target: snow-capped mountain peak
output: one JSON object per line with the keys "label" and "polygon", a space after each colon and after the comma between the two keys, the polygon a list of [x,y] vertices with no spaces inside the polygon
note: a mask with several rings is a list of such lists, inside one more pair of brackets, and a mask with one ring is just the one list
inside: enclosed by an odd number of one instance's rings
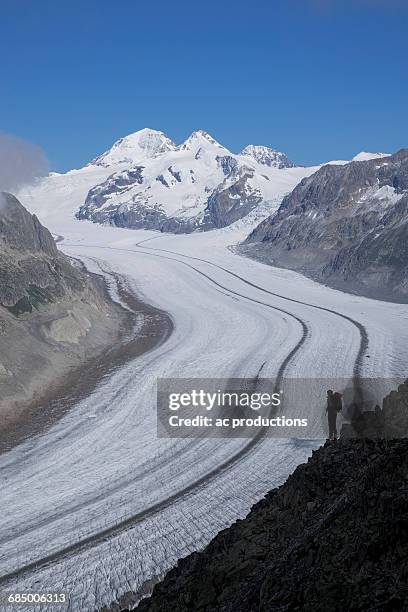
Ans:
{"label": "snow-capped mountain peak", "polygon": [[[144,130],[117,142],[109,152],[97,160],[98,165],[104,164],[104,169],[113,170],[111,165],[105,166],[115,156],[122,160],[130,151],[135,161],[130,164],[116,164],[115,170],[90,189],[77,214],[77,218],[126,227],[157,229],[163,231],[188,232],[226,226],[247,215],[263,202],[267,202],[276,207],[278,197],[290,190],[310,170],[289,167],[290,163],[283,155],[264,147],[247,147],[247,155],[234,155],[203,130],[194,131],[180,147],[173,144],[163,133],[150,130]],[[256,153],[264,162],[258,162]]]}
{"label": "snow-capped mountain peak", "polygon": [[[77,218],[120,227],[155,229],[177,233],[206,230],[227,226],[247,216],[262,204],[264,214],[276,209],[282,197],[296,185],[303,177],[313,172],[312,168],[287,168],[283,170],[265,160],[266,153],[270,156],[276,153],[265,147],[246,148],[246,155],[235,154],[219,143],[209,134],[202,130],[195,131],[180,145],[175,144],[161,131],[145,128],[118,140],[106,151],[84,167],[49,179],[45,181],[54,195],[59,185],[62,193],[66,193],[65,184],[72,188],[69,197],[70,206],[75,204],[75,214]],[[263,153],[263,163],[258,162],[253,152]]]}
{"label": "snow-capped mountain peak", "polygon": [[205,150],[212,149],[216,148],[225,153],[230,153],[227,149],[219,143],[209,134],[203,130],[197,130],[192,133],[185,141],[180,147],[181,150],[198,151],[200,148]]}
{"label": "snow-capped mountain peak", "polygon": [[163,132],[147,128],[144,128],[116,141],[111,148],[93,160],[90,164],[108,167],[123,163],[130,164],[143,162],[143,160],[152,158],[163,153],[177,150],[177,145],[170,140]]}
{"label": "snow-capped mountain peak", "polygon": [[368,152],[364,151],[362,151],[352,158],[352,161],[368,161],[373,159],[382,158],[390,156],[390,154],[382,153],[379,152],[375,153]]}
{"label": "snow-capped mountain peak", "polygon": [[295,167],[295,164],[283,153],[265,146],[255,145],[248,145],[241,151],[240,155],[248,157],[251,157],[260,164],[281,169]]}

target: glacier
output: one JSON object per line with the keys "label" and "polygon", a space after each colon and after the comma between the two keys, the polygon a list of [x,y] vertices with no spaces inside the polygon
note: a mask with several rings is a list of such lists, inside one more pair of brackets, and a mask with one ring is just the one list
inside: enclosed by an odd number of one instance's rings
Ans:
{"label": "glacier", "polygon": [[[59,590],[70,594],[70,611],[97,610],[133,591],[141,596],[181,557],[206,545],[216,533],[247,513],[253,503],[284,480],[321,443],[320,439],[305,440],[261,438],[255,445],[249,439],[159,439],[156,434],[155,389],[157,377],[255,377],[261,370],[264,377],[274,377],[284,367],[284,376],[350,378],[356,373],[366,377],[406,377],[408,305],[388,303],[351,295],[318,284],[292,271],[271,267],[237,255],[234,248],[258,222],[256,211],[223,229],[191,234],[163,234],[157,231],[125,229],[76,220],[73,216],[93,184],[106,180],[112,169],[98,162],[64,175],[54,175],[18,194],[23,204],[52,230],[64,252],[107,276],[115,300],[114,273],[123,276],[138,297],[170,313],[175,329],[166,342],[121,367],[49,429],[0,456],[3,509],[0,527],[0,583],[2,590]],[[310,418],[318,425],[321,415],[311,403]],[[281,192],[279,183],[272,197],[278,204]]]}

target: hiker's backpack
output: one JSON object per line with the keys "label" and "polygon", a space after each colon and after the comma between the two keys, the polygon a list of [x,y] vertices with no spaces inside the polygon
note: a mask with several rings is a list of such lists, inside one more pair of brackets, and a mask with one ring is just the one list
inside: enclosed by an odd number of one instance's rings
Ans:
{"label": "hiker's backpack", "polygon": [[334,400],[335,406],[338,412],[342,410],[342,402],[341,395],[339,392],[335,392],[334,395]]}

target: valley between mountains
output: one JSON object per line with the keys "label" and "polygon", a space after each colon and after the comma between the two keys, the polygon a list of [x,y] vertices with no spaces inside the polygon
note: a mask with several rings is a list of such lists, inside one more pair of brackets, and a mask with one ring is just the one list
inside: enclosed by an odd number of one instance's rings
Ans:
{"label": "valley between mountains", "polygon": [[[3,508],[0,530],[0,585],[2,590],[35,590],[42,584],[70,594],[70,611],[102,609],[132,593],[141,598],[179,558],[204,547],[219,531],[247,514],[253,503],[282,482],[320,443],[321,421],[324,399],[316,395],[305,398],[305,408],[314,426],[315,439],[231,439],[201,438],[189,440],[156,438],[156,378],[186,378],[277,377],[350,379],[355,375],[393,380],[406,377],[408,350],[408,309],[405,303],[377,300],[336,290],[291,270],[240,255],[237,248],[261,222],[272,217],[299,182],[308,180],[319,168],[294,167],[285,155],[259,147],[250,147],[238,154],[231,154],[204,132],[196,132],[183,145],[175,145],[163,135],[148,129],[124,139],[84,168],[50,176],[37,185],[20,192],[17,197],[58,239],[61,252],[82,262],[90,270],[107,275],[113,300],[121,300],[111,278],[124,277],[130,291],[158,310],[166,312],[172,321],[172,333],[164,341],[116,368],[53,425],[0,456]],[[405,182],[379,193],[390,198],[390,207],[398,204]],[[351,163],[360,164],[388,158],[366,154]],[[346,162],[332,162],[334,168],[345,167]]]}

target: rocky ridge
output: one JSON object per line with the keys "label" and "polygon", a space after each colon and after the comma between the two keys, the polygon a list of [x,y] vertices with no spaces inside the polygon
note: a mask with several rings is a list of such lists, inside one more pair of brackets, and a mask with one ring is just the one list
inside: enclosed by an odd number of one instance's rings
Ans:
{"label": "rocky ridge", "polygon": [[353,162],[343,165],[325,165],[311,176],[305,178],[283,199],[278,211],[261,223],[249,236],[239,251],[271,264],[290,268],[306,274],[320,281],[345,290],[379,298],[407,302],[408,295],[408,149],[403,149],[393,155]]}
{"label": "rocky ridge", "polygon": [[17,315],[26,312],[32,312],[36,305],[50,303],[61,298],[69,291],[80,291],[84,290],[86,283],[85,277],[78,269],[73,267],[68,258],[59,253],[54,240],[49,231],[41,224],[36,216],[29,213],[12,194],[1,193],[0,217],[0,306]]}
{"label": "rocky ridge", "polygon": [[3,427],[16,420],[32,401],[36,401],[52,386],[59,384],[67,373],[100,353],[118,341],[125,315],[121,308],[110,300],[102,282],[97,276],[88,274],[79,263],[71,260],[59,251],[50,232],[40,223],[35,215],[31,215],[13,195],[0,192],[0,426]]}

